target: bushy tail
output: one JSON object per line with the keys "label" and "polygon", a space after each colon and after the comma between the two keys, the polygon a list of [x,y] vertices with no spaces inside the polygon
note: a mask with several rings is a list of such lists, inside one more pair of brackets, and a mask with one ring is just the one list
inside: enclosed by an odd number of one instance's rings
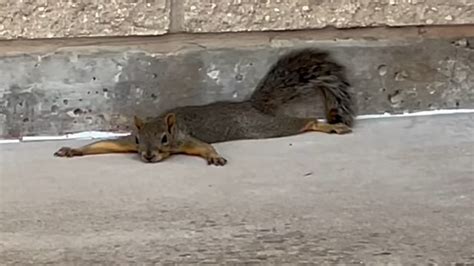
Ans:
{"label": "bushy tail", "polygon": [[346,80],[343,67],[330,60],[328,54],[314,49],[304,49],[291,52],[282,57],[271,67],[269,71],[259,84],[250,99],[253,106],[262,112],[269,114],[275,114],[278,108],[282,105],[297,98],[313,95],[315,91],[321,91],[325,99],[326,115],[328,123],[343,123],[349,126],[353,124],[354,111],[353,101],[349,89],[350,85]]}

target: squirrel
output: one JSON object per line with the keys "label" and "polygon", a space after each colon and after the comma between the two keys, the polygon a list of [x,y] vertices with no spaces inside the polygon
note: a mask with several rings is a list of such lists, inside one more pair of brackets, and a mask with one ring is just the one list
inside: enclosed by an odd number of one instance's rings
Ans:
{"label": "squirrel", "polygon": [[[201,105],[178,107],[164,112],[158,116],[145,121],[135,115],[134,122],[136,129],[131,135],[114,139],[98,141],[78,148],[63,147],[53,154],[57,157],[67,157],[111,153],[138,153],[142,161],[149,163],[162,161],[174,154],[184,154],[202,157],[211,165],[225,165],[228,161],[219,154],[211,143],[245,139],[259,139],[289,136],[311,131],[340,134],[351,133],[354,120],[354,102],[349,90],[350,85],[346,79],[343,66],[331,60],[328,53],[311,48],[291,51],[280,57],[257,86],[249,99],[240,102],[224,101]],[[326,123],[320,122],[315,118],[302,118],[285,115],[278,112],[279,107],[297,98],[306,97],[316,92],[321,92],[325,102]]]}

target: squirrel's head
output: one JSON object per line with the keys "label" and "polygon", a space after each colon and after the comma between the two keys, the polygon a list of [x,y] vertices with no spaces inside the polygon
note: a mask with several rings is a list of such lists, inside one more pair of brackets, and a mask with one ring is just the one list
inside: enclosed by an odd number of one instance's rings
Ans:
{"label": "squirrel's head", "polygon": [[161,123],[159,121],[145,122],[136,116],[134,117],[135,125],[137,129],[136,140],[140,157],[144,162],[158,162],[163,160],[170,156],[171,154],[172,143],[174,143],[176,135],[176,117],[174,113],[170,113],[166,115]]}

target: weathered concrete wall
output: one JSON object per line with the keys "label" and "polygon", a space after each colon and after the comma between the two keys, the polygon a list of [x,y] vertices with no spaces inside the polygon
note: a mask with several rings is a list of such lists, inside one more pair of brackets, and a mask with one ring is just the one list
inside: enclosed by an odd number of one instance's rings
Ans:
{"label": "weathered concrete wall", "polygon": [[[170,107],[193,104],[201,104],[219,100],[241,100],[247,98],[259,80],[279,55],[289,49],[305,46],[319,47],[332,52],[335,59],[347,67],[349,77],[353,85],[359,109],[358,114],[392,113],[443,108],[474,108],[474,37],[471,26],[457,32],[449,28],[438,31],[423,31],[413,28],[411,34],[403,34],[401,29],[385,30],[377,38],[361,31],[315,32],[252,34],[235,34],[195,37],[183,36],[117,40],[113,42],[108,40],[58,45],[55,41],[38,42],[33,46],[30,41],[11,43],[3,48],[8,54],[0,57],[0,137],[14,137],[28,135],[53,135],[88,130],[128,130],[133,115],[154,115]],[[315,109],[302,104],[295,112],[319,113]]]}
{"label": "weathered concrete wall", "polygon": [[474,0],[384,0],[380,1],[364,0],[303,0],[299,1],[289,0],[156,0],[86,1],[28,0],[19,1],[13,0],[0,0],[0,39],[35,38],[49,38],[106,36],[158,35],[170,32],[214,32],[313,29],[331,26],[341,28],[383,25],[395,26],[416,25],[454,25],[474,23]]}

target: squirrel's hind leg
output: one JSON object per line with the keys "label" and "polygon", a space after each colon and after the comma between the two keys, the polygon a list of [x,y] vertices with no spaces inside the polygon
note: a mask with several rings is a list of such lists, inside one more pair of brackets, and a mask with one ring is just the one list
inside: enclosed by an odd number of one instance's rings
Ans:
{"label": "squirrel's hind leg", "polygon": [[339,134],[346,134],[352,132],[351,128],[348,126],[342,123],[331,124],[320,122],[319,122],[315,120],[309,122],[305,125],[301,131],[303,132],[314,131],[326,133],[330,134],[334,133]]}
{"label": "squirrel's hind leg", "polygon": [[67,147],[63,147],[53,154],[56,156],[59,157],[73,157],[80,156],[97,154],[118,153],[137,153],[137,145],[135,141],[133,136],[125,136],[127,137],[116,138],[118,139],[106,140],[98,141],[81,147],[75,148]]}

